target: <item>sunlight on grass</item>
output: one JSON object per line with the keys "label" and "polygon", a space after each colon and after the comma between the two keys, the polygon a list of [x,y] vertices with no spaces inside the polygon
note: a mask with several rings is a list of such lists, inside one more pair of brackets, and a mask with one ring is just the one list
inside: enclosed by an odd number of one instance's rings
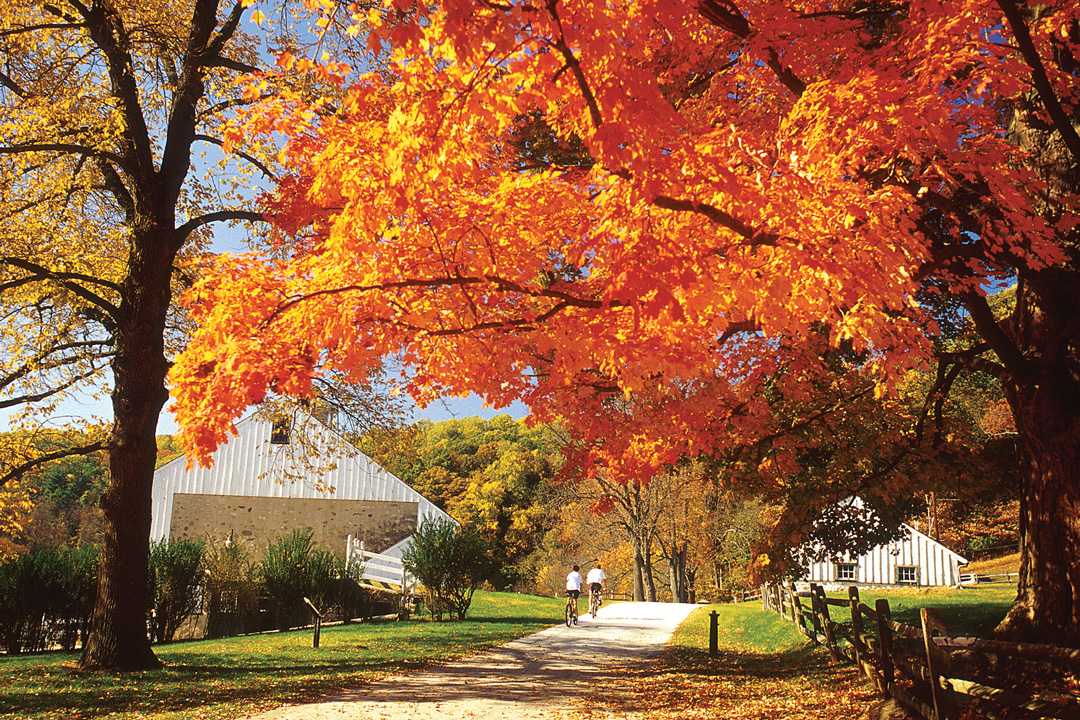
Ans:
{"label": "sunlight on grass", "polygon": [[677,629],[671,644],[676,647],[709,651],[710,612],[717,611],[719,647],[724,650],[751,651],[765,653],[774,653],[801,646],[804,640],[791,623],[783,621],[777,614],[763,611],[759,603],[741,603],[710,605],[697,609]]}
{"label": "sunlight on grass", "polygon": [[[860,602],[874,608],[876,599],[883,598],[888,600],[893,620],[917,627],[920,626],[919,609],[923,607],[935,607],[941,610],[943,619],[950,635],[987,636],[1005,616],[1016,595],[1016,586],[1003,584],[978,586],[959,590],[952,588],[934,588],[872,591],[867,589],[860,592]],[[827,593],[831,597],[848,597],[846,593]],[[850,618],[846,613],[843,618]]]}
{"label": "sunlight on grass", "polygon": [[500,593],[478,592],[465,622],[435,623],[424,621],[366,623],[323,628],[319,650],[313,650],[311,629],[214,640],[155,646],[155,652],[167,666],[161,670],[127,674],[83,673],[77,670],[78,654],[61,653],[0,659],[0,718],[39,720],[108,718],[118,720],[149,718],[156,720],[226,720],[273,705],[313,698],[388,674],[460,657],[548,627],[560,619],[562,604],[558,599]]}

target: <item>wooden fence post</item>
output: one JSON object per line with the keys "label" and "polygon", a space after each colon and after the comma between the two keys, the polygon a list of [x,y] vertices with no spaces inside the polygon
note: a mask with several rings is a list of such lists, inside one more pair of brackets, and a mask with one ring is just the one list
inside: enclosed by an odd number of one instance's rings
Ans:
{"label": "wooden fence post", "polygon": [[865,650],[862,640],[863,627],[861,613],[858,606],[860,602],[858,588],[855,586],[850,586],[848,591],[851,616],[851,636],[853,660],[857,668],[861,671],[863,671],[862,663]]}
{"label": "wooden fence post", "polygon": [[789,590],[792,602],[793,618],[797,628],[803,635],[809,635],[806,625],[805,618],[794,581],[790,581],[789,586]]}
{"label": "wooden fence post", "polygon": [[827,646],[835,661],[841,661],[841,656],[837,647],[834,631],[827,602],[825,600],[825,593],[822,585],[817,585],[816,589],[818,602],[818,606],[821,617],[821,623]]}
{"label": "wooden fence post", "polygon": [[956,716],[951,699],[940,684],[939,679],[943,674],[951,674],[950,662],[946,653],[936,646],[931,637],[937,635],[945,635],[945,626],[940,611],[936,608],[921,607],[920,615],[929,676],[930,689],[936,720]]}
{"label": "wooden fence post", "polygon": [[891,613],[887,599],[881,598],[876,600],[875,607],[877,617],[879,636],[879,665],[881,673],[883,686],[880,690],[888,695],[888,687],[895,682],[895,673],[892,658],[892,631],[889,625],[891,618]]}
{"label": "wooden fence post", "polygon": [[318,649],[320,644],[320,639],[322,619],[322,614],[307,597],[303,597],[302,600],[310,608],[313,618],[314,631],[312,648]]}
{"label": "wooden fence post", "polygon": [[810,603],[811,615],[813,623],[812,634],[812,638],[816,644],[821,644],[819,638],[824,638],[824,632],[821,623],[821,616],[819,610],[819,604],[817,592],[819,586],[814,583],[810,583]]}

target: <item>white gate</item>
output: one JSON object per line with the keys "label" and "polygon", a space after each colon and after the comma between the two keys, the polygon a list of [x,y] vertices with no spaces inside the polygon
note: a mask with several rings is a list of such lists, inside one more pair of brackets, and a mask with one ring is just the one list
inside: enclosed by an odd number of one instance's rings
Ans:
{"label": "white gate", "polygon": [[405,571],[400,557],[375,553],[364,550],[363,542],[349,535],[347,539],[346,556],[346,562],[349,566],[354,563],[362,564],[361,581],[387,589],[399,590],[406,594],[414,591],[416,582],[414,578]]}

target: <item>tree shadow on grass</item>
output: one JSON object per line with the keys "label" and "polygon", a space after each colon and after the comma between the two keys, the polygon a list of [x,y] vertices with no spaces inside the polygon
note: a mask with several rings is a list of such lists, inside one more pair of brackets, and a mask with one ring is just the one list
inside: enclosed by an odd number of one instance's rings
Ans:
{"label": "tree shadow on grass", "polygon": [[427,662],[405,661],[334,663],[332,675],[319,676],[319,666],[306,663],[279,665],[270,670],[255,663],[243,663],[227,666],[220,663],[200,663],[196,657],[190,662],[154,670],[121,675],[81,671],[74,664],[50,666],[46,672],[30,670],[29,682],[9,683],[0,693],[0,707],[4,716],[23,718],[57,718],[87,720],[117,713],[151,713],[188,710],[222,704],[255,705],[268,702],[279,703],[309,700],[346,687],[354,687],[384,675],[419,669],[428,666]]}

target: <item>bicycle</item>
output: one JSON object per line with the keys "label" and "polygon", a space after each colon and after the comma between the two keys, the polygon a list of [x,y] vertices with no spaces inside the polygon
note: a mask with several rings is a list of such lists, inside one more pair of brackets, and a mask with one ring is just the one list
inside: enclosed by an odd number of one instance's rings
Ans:
{"label": "bicycle", "polygon": [[575,600],[572,596],[568,596],[565,611],[565,618],[566,626],[569,627],[572,625],[577,624],[578,617],[576,604]]}
{"label": "bicycle", "polygon": [[598,592],[594,592],[590,599],[590,606],[589,611],[592,618],[595,618],[602,603],[602,593]]}

